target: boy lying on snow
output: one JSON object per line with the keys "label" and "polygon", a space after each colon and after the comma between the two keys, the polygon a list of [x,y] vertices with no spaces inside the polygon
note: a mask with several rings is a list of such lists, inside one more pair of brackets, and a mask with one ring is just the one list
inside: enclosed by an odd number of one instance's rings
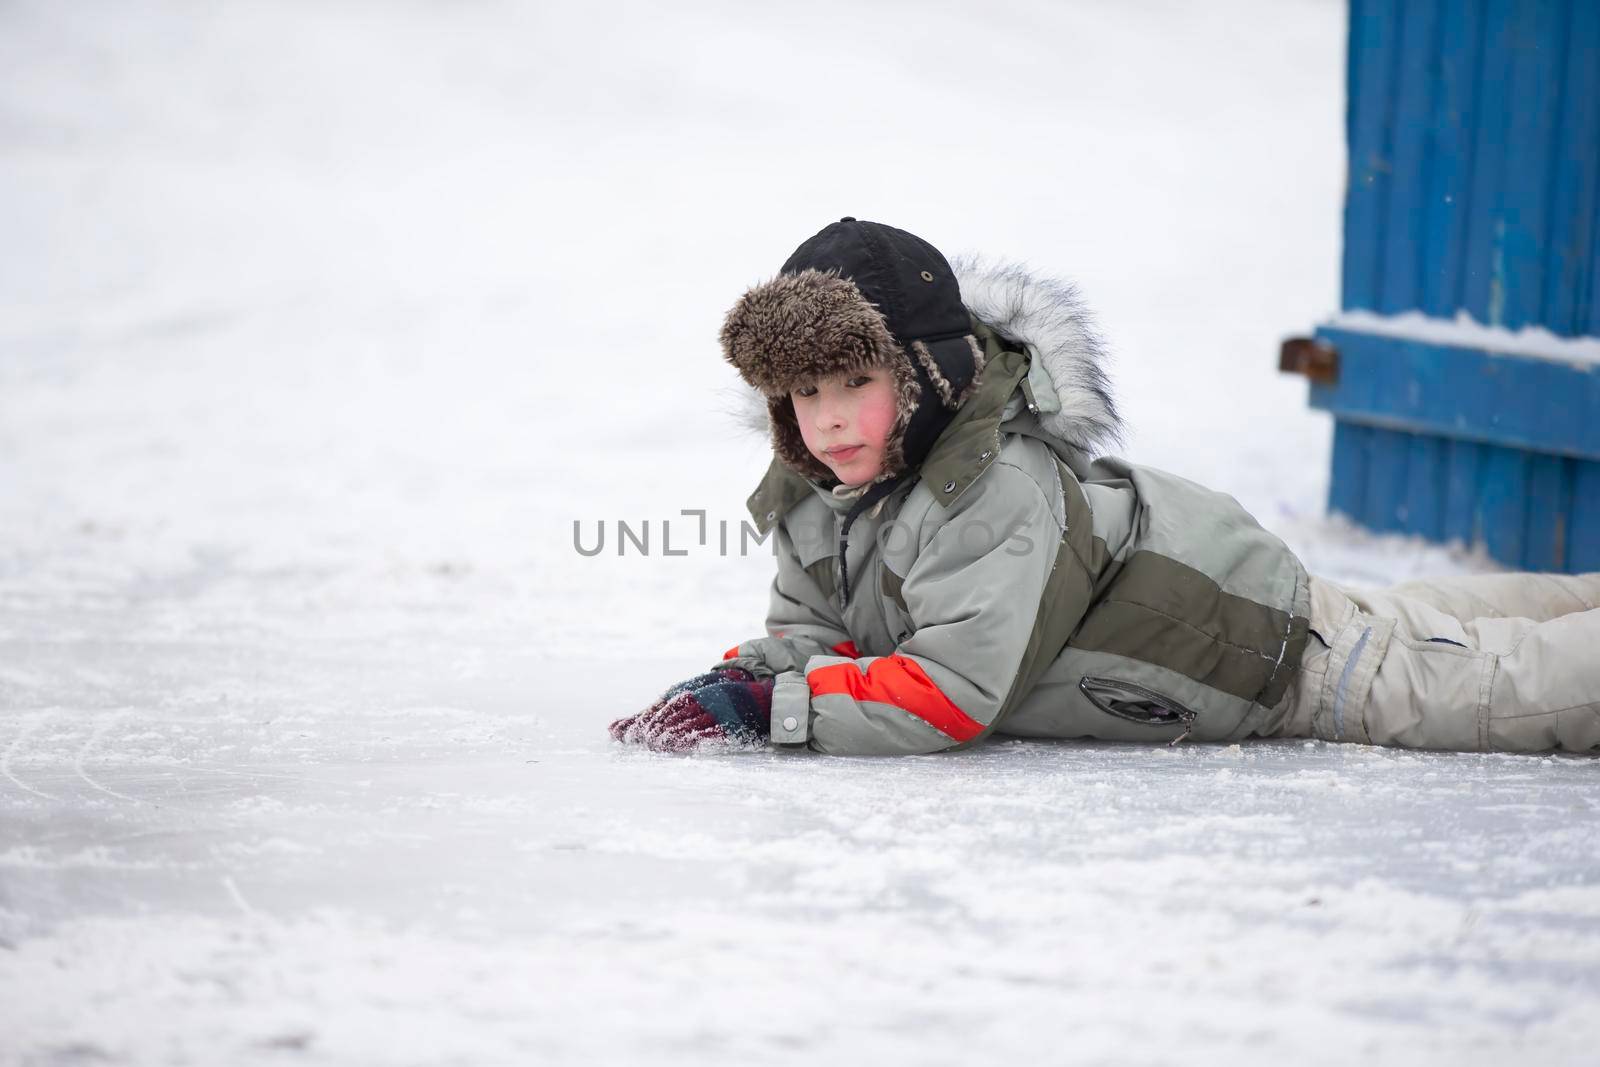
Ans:
{"label": "boy lying on snow", "polygon": [[1119,432],[1098,345],[1072,288],[1013,268],[947,260],[927,242],[890,226],[844,218],[800,245],[775,279],[748,290],[728,314],[721,337],[725,357],[766,400],[775,460],[748,504],[762,534],[776,529],[778,568],[765,627],[770,635],[741,643],[710,671],[671,688],[648,710],[610,725],[614,739],[662,750],[762,741],[838,754],[925,753],[977,744],[995,730],[1010,736],[1162,741],[1297,737],[1449,750],[1600,750],[1600,576],[1506,574],[1410,583],[1382,592],[1357,592],[1308,575],[1297,557],[1229,497],[1152,468],[1090,455]]}

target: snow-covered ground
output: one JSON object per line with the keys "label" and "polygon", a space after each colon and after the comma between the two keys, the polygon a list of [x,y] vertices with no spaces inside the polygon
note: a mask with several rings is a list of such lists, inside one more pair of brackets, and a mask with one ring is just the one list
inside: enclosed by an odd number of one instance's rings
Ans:
{"label": "snow-covered ground", "polygon": [[[0,1062],[35,1064],[766,1062],[1592,1063],[1600,1028],[1600,763],[1291,743],[1166,748],[1008,742],[953,756],[877,761],[752,754],[667,758],[611,746],[602,727],[761,628],[771,558],[716,550],[767,459],[738,429],[714,335],[730,300],[824,223],[847,213],[907,227],[945,248],[1014,256],[1078,280],[1114,350],[1133,456],[1231,491],[1328,577],[1367,584],[1491,566],[1465,553],[1366,535],[1322,516],[1330,426],[1274,368],[1277,342],[1335,310],[1342,168],[1342,5],[1315,2],[742,4],[118,3],[15,0],[0,7]],[[651,554],[615,555],[616,521],[652,526]],[[574,550],[574,522],[612,537],[598,557]]]}

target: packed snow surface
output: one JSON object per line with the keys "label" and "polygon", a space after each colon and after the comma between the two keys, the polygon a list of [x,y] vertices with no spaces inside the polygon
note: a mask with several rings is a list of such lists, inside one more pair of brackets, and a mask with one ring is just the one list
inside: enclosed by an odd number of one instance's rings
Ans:
{"label": "packed snow surface", "polygon": [[[1492,566],[1466,550],[1370,536],[1322,515],[1330,428],[1297,379],[1274,373],[1276,345],[1337,307],[1344,8],[1326,2],[742,5],[14,2],[0,13],[0,1062],[21,1064],[958,1063],[1592,1063],[1600,1035],[1600,783],[1589,759],[1410,753],[1303,742],[1165,747],[1003,741],[951,756],[882,760],[723,752],[674,759],[611,745],[603,726],[761,630],[772,559],[736,549],[744,499],[767,463],[761,442],[739,432],[715,332],[730,301],[824,223],[847,214],[903,225],[946,249],[1015,257],[1074,279],[1098,314],[1132,430],[1125,454],[1230,491],[1328,578],[1365,585]],[[617,555],[621,520],[651,548]]]}

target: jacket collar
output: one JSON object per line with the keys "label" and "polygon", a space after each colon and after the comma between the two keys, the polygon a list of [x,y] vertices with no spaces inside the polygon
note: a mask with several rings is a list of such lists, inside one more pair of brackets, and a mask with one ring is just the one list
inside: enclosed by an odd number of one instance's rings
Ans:
{"label": "jacket collar", "polygon": [[[997,457],[1000,450],[1000,425],[1007,401],[1020,385],[1026,390],[1030,360],[1026,354],[1007,348],[1001,337],[975,320],[974,331],[985,351],[986,364],[977,385],[936,441],[918,473],[942,505],[949,506]],[[836,496],[830,489],[809,481],[775,458],[746,505],[760,535],[765,536],[786,513],[811,493],[822,497],[836,511],[848,510],[854,498]]]}

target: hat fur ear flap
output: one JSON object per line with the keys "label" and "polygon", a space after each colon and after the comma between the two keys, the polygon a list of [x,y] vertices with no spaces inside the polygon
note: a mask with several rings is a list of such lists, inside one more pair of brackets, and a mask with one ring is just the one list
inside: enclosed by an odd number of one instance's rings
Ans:
{"label": "hat fur ear flap", "polygon": [[882,471],[874,481],[882,481],[897,476],[905,470],[904,439],[921,395],[921,388],[908,358],[903,354],[889,366],[893,378],[896,394],[896,418],[887,438]]}
{"label": "hat fur ear flap", "polygon": [[910,351],[926,372],[943,406],[948,410],[956,411],[975,390],[979,382],[986,360],[985,355],[975,336],[968,334],[965,339],[972,354],[973,372],[965,387],[958,394],[953,385],[943,373],[934,357],[922,341],[911,342]]}

